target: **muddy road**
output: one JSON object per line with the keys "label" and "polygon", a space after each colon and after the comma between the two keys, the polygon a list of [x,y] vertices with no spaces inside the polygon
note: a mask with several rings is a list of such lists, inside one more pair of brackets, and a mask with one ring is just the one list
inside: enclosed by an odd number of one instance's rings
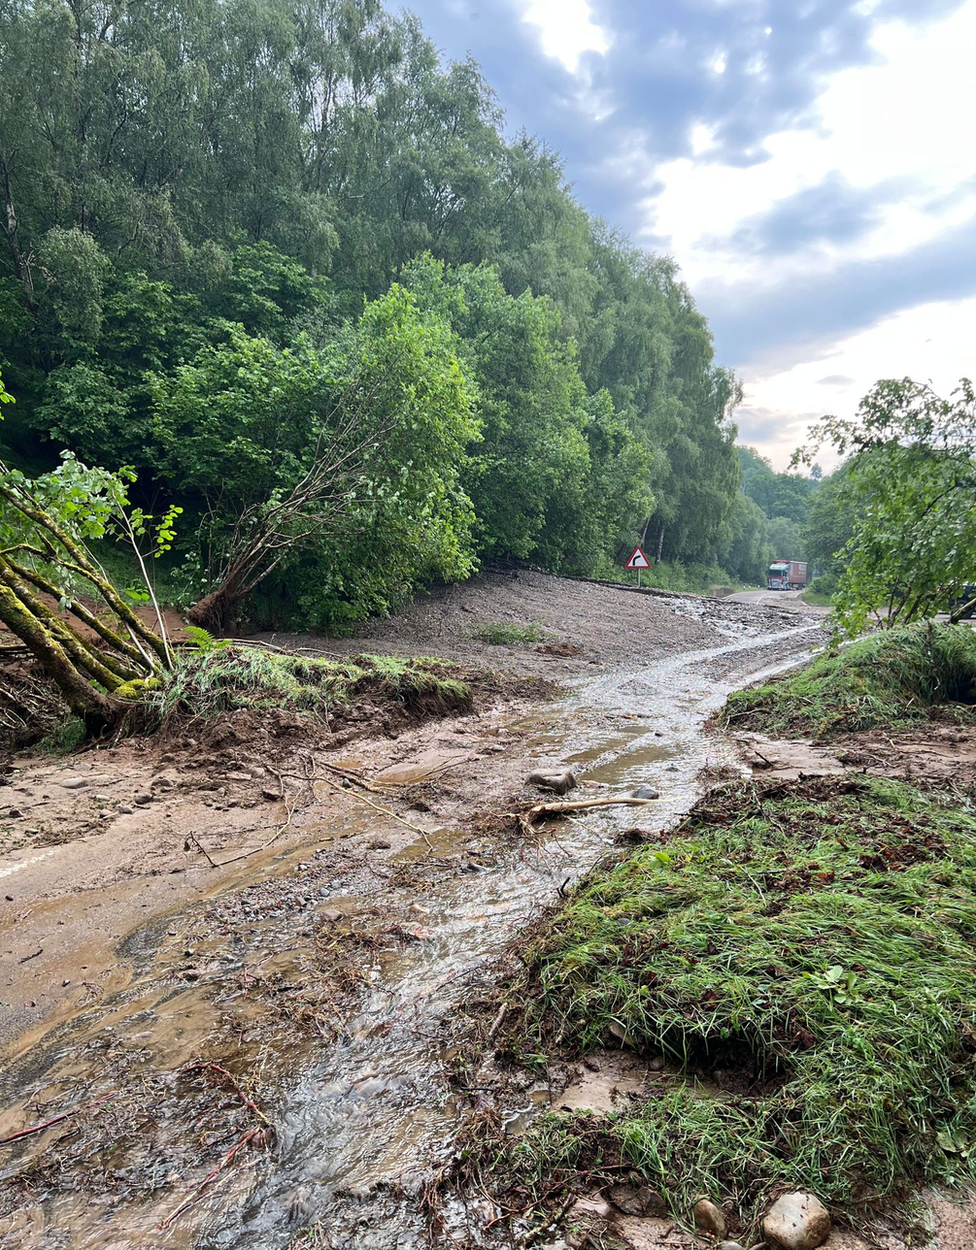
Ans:
{"label": "muddy road", "polygon": [[[173,826],[193,864],[179,872],[183,894],[124,870],[113,888],[147,908],[146,922],[124,926],[132,911],[111,913],[119,929],[78,935],[74,948],[112,950],[90,992],[78,989],[66,962],[64,997],[7,1043],[0,1095],[0,1246],[118,1249],[159,1245],[219,1250],[308,1246],[395,1248],[428,1245],[429,1187],[452,1156],[467,1104],[452,1092],[449,1023],[491,985],[501,950],[632,826],[659,830],[692,806],[706,769],[738,768],[732,747],[703,726],[730,689],[801,659],[822,641],[817,618],[728,607],[715,625],[693,601],[651,605],[617,593],[617,619],[604,626],[607,644],[639,641],[640,662],[611,666],[587,637],[575,661],[534,653],[527,666],[568,665],[561,696],[537,707],[502,699],[472,715],[336,750],[308,750],[280,772],[287,818],[249,832],[256,850],[233,868],[203,863],[187,833],[222,859],[214,833],[232,801],[232,823],[251,811],[252,798],[224,799],[206,812],[174,803],[159,827]],[[650,785],[661,797],[643,807],[610,807],[553,825],[530,842],[507,814],[539,796],[523,785],[529,771],[571,764],[589,794],[608,797]],[[51,896],[14,900],[24,916],[4,929],[13,996],[31,969],[32,922],[54,932],[85,923],[69,883]],[[440,1213],[451,1236],[471,1245],[490,1244],[490,1211],[460,1206]],[[435,650],[401,625],[400,648]],[[536,1103],[502,1109],[515,1130]],[[99,784],[109,787],[111,768],[99,759]],[[367,782],[366,790],[342,780],[342,770]]]}

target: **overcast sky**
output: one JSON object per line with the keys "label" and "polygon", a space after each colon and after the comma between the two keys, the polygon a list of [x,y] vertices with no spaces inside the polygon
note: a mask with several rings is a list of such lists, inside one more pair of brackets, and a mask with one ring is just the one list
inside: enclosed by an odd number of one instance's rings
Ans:
{"label": "overcast sky", "polygon": [[784,468],[809,422],[827,412],[850,413],[874,379],[908,375],[949,392],[960,377],[975,373],[976,307],[976,0],[512,0],[413,0],[409,5],[448,60],[474,54],[506,111],[509,131],[525,127],[560,151],[579,200],[647,248],[674,256],[713,330],[719,362],[734,367],[745,387],[745,401],[737,415],[741,438]]}

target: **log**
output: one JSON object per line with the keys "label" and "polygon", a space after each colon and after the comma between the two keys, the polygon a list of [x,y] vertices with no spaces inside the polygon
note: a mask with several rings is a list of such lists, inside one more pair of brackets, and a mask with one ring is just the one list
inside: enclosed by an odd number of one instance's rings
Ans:
{"label": "log", "polygon": [[526,814],[525,818],[529,824],[550,816],[560,816],[591,809],[616,805],[643,806],[656,801],[652,799],[642,799],[628,796],[583,799],[539,804],[532,807]]}

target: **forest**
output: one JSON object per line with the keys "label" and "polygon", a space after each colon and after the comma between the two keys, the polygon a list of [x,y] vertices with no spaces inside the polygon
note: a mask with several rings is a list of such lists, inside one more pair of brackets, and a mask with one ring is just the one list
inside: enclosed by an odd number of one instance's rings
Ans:
{"label": "forest", "polygon": [[[414,17],[392,15],[375,0],[203,0],[128,4],[0,0],[0,375],[15,403],[5,405],[0,449],[10,469],[33,477],[88,466],[125,474],[140,514],[168,518],[166,547],[153,570],[159,596],[183,607],[224,588],[199,623],[220,626],[243,612],[254,622],[342,630],[361,617],[387,612],[421,586],[465,578],[489,561],[518,561],[565,573],[616,578],[633,543],[645,543],[658,583],[693,589],[724,581],[758,582],[771,555],[792,557],[816,482],[797,473],[779,474],[734,442],[738,381],[716,361],[709,328],[671,259],[642,252],[575,200],[558,155],[530,134],[509,135],[492,90],[472,60],[445,66]],[[103,563],[125,581],[127,568],[105,549]]]}

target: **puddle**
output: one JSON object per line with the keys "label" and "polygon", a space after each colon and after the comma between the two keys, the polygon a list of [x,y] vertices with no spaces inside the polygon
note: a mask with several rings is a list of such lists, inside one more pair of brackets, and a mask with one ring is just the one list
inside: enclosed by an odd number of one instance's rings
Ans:
{"label": "puddle", "polygon": [[[308,848],[281,858],[308,886],[305,912],[279,922],[274,879],[238,890],[235,903],[250,921],[248,952],[219,940],[188,953],[201,983],[239,997],[243,968],[289,970],[298,925],[330,910],[339,929],[360,912],[417,922],[412,942],[389,942],[363,953],[366,988],[361,1004],[329,1046],[294,1045],[260,1053],[262,1072],[271,1072],[280,1088],[273,1157],[263,1153],[228,1170],[225,1183],[172,1230],[157,1231],[160,1209],[142,1175],[123,1214],[64,1193],[43,1203],[43,1218],[18,1212],[19,1229],[0,1223],[0,1245],[122,1250],[165,1245],[211,1250],[282,1250],[292,1244],[403,1250],[428,1244],[420,1215],[376,1194],[398,1185],[410,1192],[450,1157],[461,1111],[443,1080],[439,1022],[459,1009],[479,977],[490,982],[496,959],[515,932],[614,846],[614,835],[636,823],[653,831],[671,825],[696,800],[702,768],[734,763],[732,746],[703,732],[703,722],[732,689],[762,667],[766,648],[789,638],[798,663],[808,630],[796,628],[657,663],[637,673],[587,679],[541,717],[522,722],[518,751],[554,761],[571,762],[580,776],[622,791],[646,783],[661,792],[661,801],[639,808],[607,808],[561,822],[540,843],[488,848],[469,832],[442,829],[416,839],[384,864],[407,872],[422,858],[463,860],[456,872],[437,874],[406,892],[383,873],[367,896],[318,887]],[[84,1078],[94,1093],[112,1086],[111,1070],[92,1083],[90,1059],[80,1058],[79,1036],[101,1046],[116,1033],[120,1045],[137,1046],[144,1030],[160,1041],[167,1058],[201,1052],[220,999],[203,1007],[198,985],[186,984],[188,954],[159,944],[159,933],[135,941],[141,960],[155,949],[155,989],[134,983],[112,1006],[75,1021],[74,1061],[69,1055],[65,1031],[53,1030],[30,1065],[35,1074],[49,1066],[49,1079]],[[366,819],[354,815],[320,828],[321,840],[340,839]],[[610,1076],[604,1097],[624,1097],[637,1075]],[[412,765],[415,774],[458,758],[457,747]],[[528,1118],[550,1098],[540,1090],[529,1106],[512,1112]],[[304,1231],[323,1220],[329,1240],[306,1240]],[[242,1024],[242,1054],[248,1053]]]}

